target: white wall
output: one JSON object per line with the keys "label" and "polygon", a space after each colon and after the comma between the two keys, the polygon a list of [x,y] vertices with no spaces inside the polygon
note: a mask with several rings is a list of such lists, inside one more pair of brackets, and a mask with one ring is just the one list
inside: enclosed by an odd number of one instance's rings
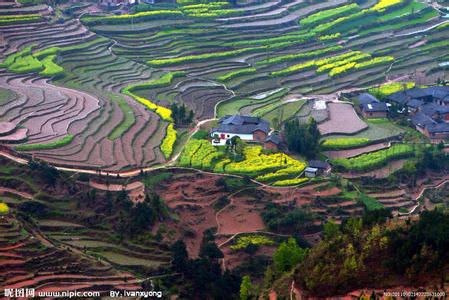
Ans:
{"label": "white wall", "polygon": [[[229,139],[230,139],[235,136],[239,136],[241,140],[248,141],[250,141],[254,140],[253,135],[254,134],[238,134],[226,133],[216,132],[212,132],[211,134],[212,140],[212,144],[218,146],[218,145],[222,146],[226,144],[226,140]],[[216,134],[219,136],[221,136],[221,134],[225,134],[226,139],[220,139],[220,141],[219,143],[215,143],[213,138]],[[228,136],[229,134],[229,138]]]}

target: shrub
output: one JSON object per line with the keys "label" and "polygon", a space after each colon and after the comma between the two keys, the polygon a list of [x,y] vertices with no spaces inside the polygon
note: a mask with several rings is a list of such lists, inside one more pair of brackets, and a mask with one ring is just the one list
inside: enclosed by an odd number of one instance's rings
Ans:
{"label": "shrub", "polygon": [[250,245],[263,246],[263,245],[267,246],[275,244],[273,240],[265,236],[257,235],[248,235],[250,236],[245,236],[239,237],[234,245],[230,246],[230,249],[235,250],[239,250],[247,248]]}
{"label": "shrub", "polygon": [[9,208],[7,204],[5,203],[0,202],[0,215],[5,215],[9,213]]}
{"label": "shrub", "polygon": [[175,124],[171,123],[167,126],[167,129],[166,134],[161,144],[160,148],[166,159],[168,159],[172,154],[173,150],[173,146],[175,142],[177,137],[177,133],[175,129],[174,130],[174,125]]}

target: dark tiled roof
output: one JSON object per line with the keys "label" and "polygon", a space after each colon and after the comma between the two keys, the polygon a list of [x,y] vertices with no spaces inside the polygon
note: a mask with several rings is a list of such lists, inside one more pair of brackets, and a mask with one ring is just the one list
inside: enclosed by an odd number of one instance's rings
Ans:
{"label": "dark tiled roof", "polygon": [[422,101],[417,99],[413,99],[407,102],[407,106],[413,108],[417,108],[423,105],[425,103]]}
{"label": "dark tiled roof", "polygon": [[386,99],[392,101],[402,104],[404,104],[412,99],[430,97],[441,100],[449,101],[449,86],[434,86],[436,87],[420,88],[414,88],[409,90],[403,91],[398,92],[388,96]]}
{"label": "dark tiled roof", "polygon": [[212,130],[225,133],[246,134],[250,134],[257,130],[261,130],[267,134],[269,131],[269,123],[261,118],[245,116],[234,115],[232,116],[226,116],[219,120],[219,127]]}
{"label": "dark tiled roof", "polygon": [[219,122],[220,124],[229,125],[234,125],[253,124],[258,124],[262,121],[264,121],[264,120],[258,117],[244,116],[237,115],[233,115],[229,116],[229,115],[220,119]]}
{"label": "dark tiled roof", "polygon": [[399,104],[406,104],[407,101],[411,99],[410,98],[405,92],[401,91],[390,95],[386,97],[386,100],[395,102]]}
{"label": "dark tiled roof", "polygon": [[449,123],[436,123],[438,124],[431,125],[427,127],[427,130],[431,133],[444,133],[449,132]]}
{"label": "dark tiled roof", "polygon": [[376,98],[376,97],[368,93],[362,93],[356,98],[359,100],[359,104],[362,106],[366,104],[375,103],[381,102]]}
{"label": "dark tiled roof", "polygon": [[434,86],[436,87],[432,87],[421,89],[426,95],[427,96],[432,96],[433,98],[442,99],[447,97],[448,95],[449,97],[449,87],[447,86]]}
{"label": "dark tiled roof", "polygon": [[421,112],[418,112],[416,115],[411,118],[412,123],[416,126],[422,127],[422,128],[434,125],[436,122],[430,118],[430,117],[425,114]]}
{"label": "dark tiled roof", "polygon": [[273,134],[269,135],[266,139],[265,142],[271,142],[277,145],[279,145],[282,141],[279,135],[275,134]]}
{"label": "dark tiled roof", "polygon": [[429,116],[433,116],[436,114],[444,114],[449,113],[449,106],[444,106],[433,103],[428,103],[421,106],[420,111]]}
{"label": "dark tiled roof", "polygon": [[330,167],[330,164],[324,161],[318,160],[311,160],[308,162],[308,166],[312,168],[322,169],[326,169]]}
{"label": "dark tiled roof", "polygon": [[388,108],[386,104],[387,103],[381,102],[379,103],[371,103],[363,105],[362,109],[366,112],[388,112]]}

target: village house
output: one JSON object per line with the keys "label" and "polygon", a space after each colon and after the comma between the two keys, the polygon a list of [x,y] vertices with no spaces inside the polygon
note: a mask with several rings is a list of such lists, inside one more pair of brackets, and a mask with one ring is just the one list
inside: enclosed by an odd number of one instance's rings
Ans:
{"label": "village house", "polygon": [[363,105],[361,111],[362,111],[362,115],[366,118],[386,118],[388,114],[388,109],[387,104],[383,102],[378,102],[380,103],[372,103]]}
{"label": "village house", "polygon": [[269,150],[275,151],[279,150],[282,141],[281,137],[277,134],[270,134],[265,140],[264,145],[264,149]]}
{"label": "village house", "polygon": [[267,138],[270,131],[270,127],[268,122],[259,117],[244,116],[238,115],[228,115],[218,120],[218,127],[211,130],[212,144],[219,146],[226,145],[226,141],[237,135],[241,140],[251,142],[264,142]]}
{"label": "village house", "polygon": [[357,99],[359,103],[359,108],[362,114],[365,118],[386,118],[388,114],[389,109],[386,103],[380,101],[375,97],[372,95],[368,93],[361,93],[357,98]]}
{"label": "village house", "polygon": [[331,172],[331,166],[328,162],[319,160],[311,160],[309,161],[308,162],[308,166],[305,170],[305,176],[311,178],[313,178],[319,176],[329,176]]}

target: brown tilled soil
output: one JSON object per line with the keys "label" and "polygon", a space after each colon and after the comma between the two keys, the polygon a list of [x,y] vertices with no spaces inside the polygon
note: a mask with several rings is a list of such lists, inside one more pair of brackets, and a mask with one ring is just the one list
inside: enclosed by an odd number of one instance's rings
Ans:
{"label": "brown tilled soil", "polygon": [[[169,227],[176,232],[172,239],[180,238],[184,240],[191,256],[196,257],[198,254],[204,231],[210,228],[215,228],[217,232],[216,238],[218,244],[222,243],[233,235],[239,233],[262,231],[266,229],[260,214],[263,209],[270,201],[293,207],[311,206],[311,210],[321,215],[326,214],[326,208],[331,206],[314,200],[318,196],[327,196],[338,195],[341,191],[336,187],[326,187],[326,183],[315,184],[299,188],[294,187],[290,188],[260,187],[253,189],[244,189],[240,191],[227,192],[215,184],[220,175],[204,174],[197,172],[185,172],[163,181],[156,187],[156,191],[170,208],[174,210],[178,217],[179,221],[170,223]],[[355,202],[343,201],[331,204],[336,207],[340,207],[348,214],[358,214],[362,212]],[[216,200],[226,195],[230,201],[228,205],[218,210],[213,207]],[[233,243],[229,243],[222,247],[226,254],[228,246]],[[317,221],[317,226],[322,221]]]}
{"label": "brown tilled soil", "polygon": [[85,289],[104,292],[120,288],[132,290],[141,289],[140,282],[128,273],[121,273],[114,271],[111,267],[86,256],[80,252],[71,251],[55,246],[39,234],[29,231],[18,221],[12,215],[0,218],[0,257],[5,257],[0,266],[0,285],[1,289],[22,288],[34,288],[38,291],[80,290]]}
{"label": "brown tilled soil", "polygon": [[343,103],[328,103],[329,116],[329,120],[326,121],[318,125],[319,130],[323,135],[334,134],[353,134],[365,129],[369,126],[359,118],[352,105]]}

